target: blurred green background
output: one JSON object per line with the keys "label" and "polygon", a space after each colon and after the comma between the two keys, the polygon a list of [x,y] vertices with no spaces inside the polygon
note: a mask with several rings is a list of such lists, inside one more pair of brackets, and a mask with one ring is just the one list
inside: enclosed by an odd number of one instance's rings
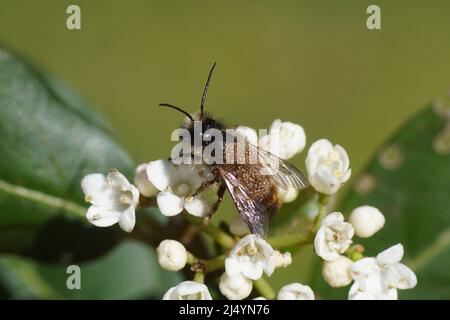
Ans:
{"label": "blurred green background", "polygon": [[[156,107],[159,102],[169,102],[193,111],[198,107],[205,79],[212,63],[217,60],[218,64],[208,96],[207,110],[229,125],[241,124],[264,129],[276,118],[299,123],[305,128],[309,144],[323,136],[346,147],[354,173],[359,170],[384,140],[402,123],[437,95],[447,91],[450,84],[449,1],[336,1],[130,1],[0,0],[0,42],[65,82],[109,120],[119,139],[137,161],[143,162],[167,156],[171,150],[170,133],[183,119],[178,113]],[[366,8],[370,3],[381,6],[382,29],[371,31],[366,28]],[[66,30],[66,9],[69,4],[78,4],[81,8],[82,30]],[[274,277],[278,287],[290,275],[285,271]],[[304,153],[291,161],[303,170]]]}
{"label": "blurred green background", "polygon": [[[228,124],[242,124],[264,129],[276,118],[297,122],[305,128],[309,143],[323,136],[344,146],[350,155],[352,167],[357,171],[380,143],[401,123],[437,95],[447,90],[450,84],[449,1],[339,1],[335,0],[317,1],[132,1],[0,0],[0,41],[63,80],[100,111],[112,124],[119,138],[137,160],[146,161],[164,156],[170,151],[169,137],[172,129],[180,123],[181,116],[171,111],[157,108],[159,102],[169,102],[196,111],[207,74],[212,63],[218,60],[218,67],[209,93],[207,109]],[[82,13],[82,30],[69,31],[65,27],[67,6],[73,3],[80,5]],[[380,5],[382,12],[382,30],[369,31],[366,27],[366,7],[374,3]],[[292,160],[302,167],[303,157]]]}

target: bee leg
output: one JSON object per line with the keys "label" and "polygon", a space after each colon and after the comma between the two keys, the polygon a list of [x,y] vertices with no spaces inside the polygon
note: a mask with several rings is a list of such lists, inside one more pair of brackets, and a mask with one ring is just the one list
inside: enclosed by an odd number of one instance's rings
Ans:
{"label": "bee leg", "polygon": [[201,193],[205,190],[212,185],[216,183],[216,181],[214,180],[203,181],[202,183],[199,187],[192,195],[193,198]]}
{"label": "bee leg", "polygon": [[219,185],[219,188],[217,192],[217,199],[213,204],[210,210],[203,220],[204,224],[207,224],[213,215],[218,209],[223,199],[226,188],[225,183],[224,185],[223,183]]}

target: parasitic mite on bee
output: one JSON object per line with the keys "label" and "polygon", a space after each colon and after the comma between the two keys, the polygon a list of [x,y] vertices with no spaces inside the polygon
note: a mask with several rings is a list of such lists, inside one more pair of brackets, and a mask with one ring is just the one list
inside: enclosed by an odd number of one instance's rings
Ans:
{"label": "parasitic mite on bee", "polygon": [[[160,106],[174,109],[184,114],[187,118],[182,127],[189,132],[194,150],[188,157],[194,158],[195,148],[194,141],[201,141],[201,150],[209,147],[211,143],[219,143],[220,147],[218,154],[213,154],[213,160],[224,158],[228,161],[205,161],[211,178],[203,182],[193,195],[197,195],[213,185],[217,188],[217,198],[207,216],[212,216],[219,208],[227,189],[240,216],[252,233],[263,237],[267,236],[270,221],[277,213],[281,205],[277,190],[281,188],[285,190],[290,188],[303,189],[308,186],[307,180],[301,172],[288,162],[261,148],[251,143],[246,139],[241,139],[230,133],[230,128],[215,119],[205,112],[206,97],[210,83],[216,64],[215,62],[209,72],[203,92],[199,111],[191,114],[179,107],[166,103],[161,103]],[[208,132],[212,131],[219,132],[212,138]]]}

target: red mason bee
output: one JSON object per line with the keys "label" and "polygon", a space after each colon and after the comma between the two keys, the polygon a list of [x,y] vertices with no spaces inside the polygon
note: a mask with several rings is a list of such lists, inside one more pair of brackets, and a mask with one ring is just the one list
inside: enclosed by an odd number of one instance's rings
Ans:
{"label": "red mason bee", "polygon": [[[283,189],[292,188],[303,189],[308,186],[308,182],[301,172],[292,165],[269,152],[256,146],[245,140],[245,152],[238,152],[236,137],[230,138],[225,125],[215,120],[209,115],[204,112],[207,92],[216,63],[215,62],[209,73],[202,95],[200,111],[192,115],[180,108],[163,102],[160,106],[170,107],[184,114],[188,119],[182,127],[188,130],[192,138],[195,134],[202,136],[210,129],[215,129],[221,131],[224,158],[228,158],[226,153],[231,151],[235,161],[231,163],[226,162],[207,164],[212,178],[204,182],[193,195],[196,195],[213,185],[217,188],[217,199],[212,206],[208,216],[212,216],[217,210],[222,202],[225,191],[228,191],[240,216],[251,232],[263,237],[267,236],[269,223],[279,209],[281,204],[277,196],[279,188]],[[258,162],[249,162],[251,152],[257,155]],[[194,126],[196,122],[201,124],[199,132],[195,132]],[[201,139],[203,149],[213,141],[205,141]],[[264,175],[263,169],[268,169]],[[269,168],[277,168],[273,171]]]}

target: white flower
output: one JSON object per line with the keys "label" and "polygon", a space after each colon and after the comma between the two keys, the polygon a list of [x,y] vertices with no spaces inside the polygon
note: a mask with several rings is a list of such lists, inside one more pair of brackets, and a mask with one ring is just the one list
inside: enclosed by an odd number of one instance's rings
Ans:
{"label": "white flower", "polygon": [[187,252],[185,248],[179,241],[166,239],[161,242],[157,248],[157,253],[158,261],[161,267],[167,270],[172,271],[177,271],[181,270],[185,266],[187,262],[188,256]]}
{"label": "white flower", "polygon": [[275,249],[276,267],[285,267],[289,266],[292,262],[292,257],[290,252],[281,253],[280,251],[276,250]]}
{"label": "white flower", "polygon": [[253,282],[239,273],[231,276],[224,272],[220,279],[219,288],[222,294],[230,300],[240,300],[244,299],[249,296],[252,290],[253,286]]}
{"label": "white flower", "polygon": [[192,281],[184,281],[176,286],[171,288],[167,291],[163,297],[163,300],[212,300],[212,298],[207,287],[204,284]]}
{"label": "white flower", "polygon": [[264,297],[261,296],[257,297],[256,297],[251,300],[268,300]]}
{"label": "white flower", "polygon": [[245,137],[247,141],[256,146],[258,145],[258,136],[255,130],[252,128],[244,126],[237,126],[234,130],[234,135],[237,137]]}
{"label": "white flower", "polygon": [[314,294],[312,290],[309,286],[303,285],[299,283],[293,283],[282,287],[278,293],[277,298],[277,300],[313,300],[315,299]]}
{"label": "white flower", "polygon": [[228,257],[225,262],[225,267],[226,273],[232,276],[233,275],[241,273],[246,277],[251,279],[256,280],[262,277],[263,271],[268,277],[272,274],[276,266],[276,262],[275,253],[272,247],[265,240],[254,234],[250,234],[241,239],[230,252]]}
{"label": "white flower", "polygon": [[346,251],[352,243],[352,239],[354,232],[352,225],[350,223],[344,222],[344,216],[339,212],[334,212],[329,214],[323,219],[320,227],[316,234],[314,242],[315,253],[324,260],[331,261],[338,259],[340,255]]}
{"label": "white flower", "polygon": [[397,244],[379,253],[376,258],[364,258],[354,263],[351,268],[351,274],[355,282],[349,292],[349,299],[365,299],[388,300],[397,300],[397,289],[409,289],[415,287],[417,283],[417,279],[413,271],[400,262],[404,254],[404,250],[402,244]]}
{"label": "white flower", "polygon": [[325,261],[323,265],[322,272],[323,277],[327,283],[331,286],[336,288],[338,287],[342,287],[346,286],[351,283],[352,279],[350,271],[350,268],[353,263],[353,261],[348,258],[344,256],[340,256],[336,260],[330,261]]}
{"label": "white flower", "polygon": [[150,181],[148,178],[147,173],[147,163],[143,163],[145,164],[141,164],[136,168],[135,172],[134,183],[137,188],[142,195],[148,197],[152,197],[156,195],[159,191],[155,187]]}
{"label": "white flower", "polygon": [[290,122],[283,122],[277,118],[272,124],[268,134],[260,138],[259,145],[262,149],[266,150],[285,160],[289,159],[303,150],[306,144],[306,136],[304,130],[300,125]]}
{"label": "white flower", "polygon": [[305,162],[310,184],[319,192],[329,195],[336,193],[342,184],[346,182],[350,178],[351,170],[349,167],[349,159],[345,150],[339,145],[333,146],[329,140],[322,139],[313,143],[310,148]]}
{"label": "white flower", "polygon": [[87,219],[93,224],[99,227],[108,227],[113,225],[118,222],[121,228],[127,232],[131,232],[135,225],[135,209],[138,204],[139,198],[139,190],[127,180],[126,177],[116,170],[111,170],[106,176],[98,173],[90,174],[84,177],[81,182],[81,186],[85,196],[85,200],[92,204],[86,214]]}
{"label": "white flower", "polygon": [[[363,278],[359,280],[354,282],[349,291],[348,298],[350,300],[398,300],[397,290],[394,288],[385,287],[381,279],[381,272],[374,272],[367,275]],[[357,262],[367,259],[371,258],[363,258]]]}
{"label": "white flower", "polygon": [[229,225],[229,230],[233,235],[238,236],[240,237],[250,233],[248,227],[240,217],[239,215],[235,215],[231,221]]}
{"label": "white flower", "polygon": [[180,165],[176,165],[166,160],[161,159],[149,163],[147,167],[147,174],[150,181],[159,191],[157,195],[157,204],[162,214],[166,216],[173,216],[181,213],[184,209],[189,213],[198,217],[203,217],[210,211],[210,205],[201,195],[192,196],[197,190],[210,176],[205,173],[205,167],[198,165],[190,165],[184,164]]}
{"label": "white flower", "polygon": [[371,236],[381,229],[385,225],[385,220],[384,216],[377,208],[370,206],[361,206],[353,210],[349,218],[349,222],[352,224],[354,229],[357,236],[363,238],[367,238]]}

